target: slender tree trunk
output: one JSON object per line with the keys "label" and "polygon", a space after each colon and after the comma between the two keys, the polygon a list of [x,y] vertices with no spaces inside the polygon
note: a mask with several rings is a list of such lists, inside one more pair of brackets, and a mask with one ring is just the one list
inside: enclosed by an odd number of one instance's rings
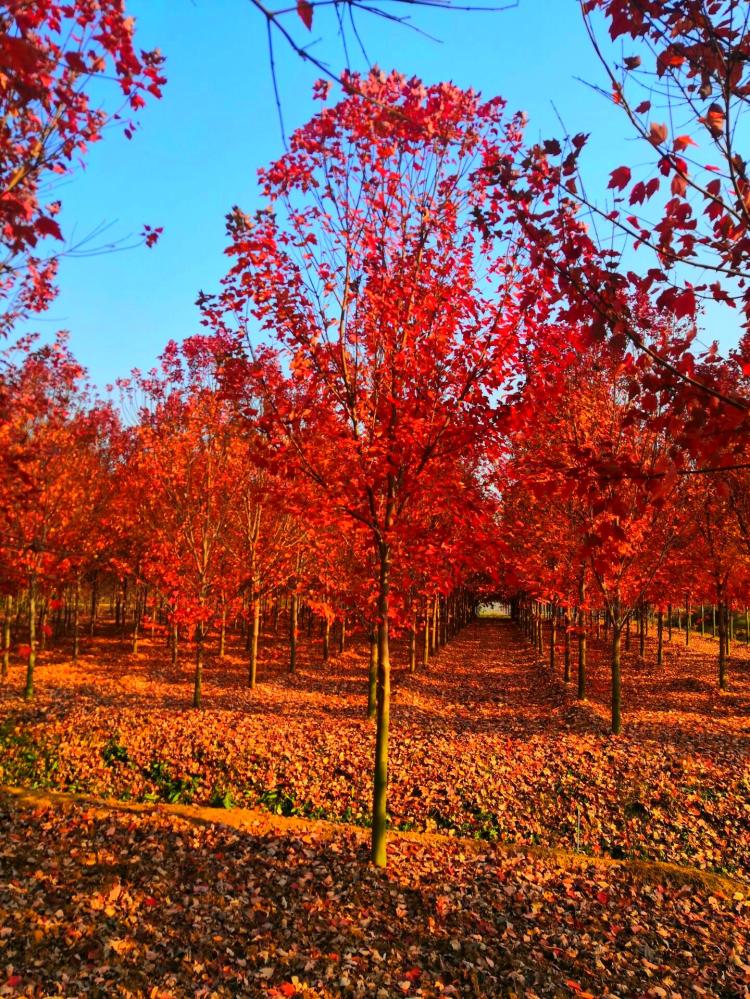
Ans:
{"label": "slender tree trunk", "polygon": [[133,628],[132,639],[132,653],[136,654],[138,651],[140,616],[140,596],[138,588],[136,587]]}
{"label": "slender tree trunk", "polygon": [[324,622],[322,654],[323,662],[328,662],[330,655],[330,621],[327,615],[326,616]]}
{"label": "slender tree trunk", "polygon": [[728,638],[727,653],[729,655],[731,651],[731,647],[734,640],[734,612],[730,604],[727,602],[726,607],[728,621],[727,634]]}
{"label": "slender tree trunk", "polygon": [[414,673],[416,668],[416,619],[413,615],[410,628],[409,639],[409,651],[410,661],[409,668],[411,673]]}
{"label": "slender tree trunk", "polygon": [[378,638],[376,630],[372,629],[369,634],[369,663],[368,686],[368,700],[367,715],[368,719],[373,719],[376,713],[377,705],[378,656]]}
{"label": "slender tree trunk", "polygon": [[430,642],[430,651],[433,655],[437,652],[438,630],[438,600],[436,596],[432,602],[432,622]]}
{"label": "slender tree trunk", "polygon": [[172,621],[171,632],[171,660],[173,668],[177,666],[178,658],[179,636],[179,629],[176,619]]}
{"label": "slender tree trunk", "polygon": [[202,684],[203,662],[203,624],[201,621],[196,627],[195,633],[196,651],[193,707],[200,710],[202,703]]}
{"label": "slender tree trunk", "polygon": [[43,597],[41,603],[41,607],[39,615],[39,651],[45,651],[47,646],[47,625],[49,605],[47,597]]}
{"label": "slender tree trunk", "polygon": [[668,619],[668,640],[671,644],[672,638],[672,623],[673,617],[672,606],[670,602],[667,609]]}
{"label": "slender tree trunk", "polygon": [[551,608],[550,625],[550,653],[549,662],[551,675],[554,675],[556,667],[556,650],[557,628],[557,608],[554,603]]}
{"label": "slender tree trunk", "polygon": [[79,615],[80,593],[80,575],[76,573],[74,591],[73,620],[73,662],[77,664],[79,655]]}
{"label": "slender tree trunk", "polygon": [[89,636],[94,637],[96,629],[97,620],[99,595],[98,590],[98,575],[95,574],[92,581],[91,592],[91,599],[89,621]]}
{"label": "slender tree trunk", "polygon": [[564,682],[569,684],[571,677],[571,648],[569,628],[570,628],[570,618],[568,610],[565,610],[564,625]]}
{"label": "slender tree trunk", "polygon": [[257,583],[254,583],[253,590],[253,603],[251,623],[249,669],[248,674],[248,684],[251,689],[255,689],[257,679],[258,645],[260,626],[260,602],[257,589]]}
{"label": "slender tree trunk", "polygon": [[429,666],[430,649],[429,646],[429,606],[426,600],[425,603],[424,629],[423,640],[423,644],[422,665],[426,670]]}
{"label": "slender tree trunk", "polygon": [[8,594],[5,601],[5,605],[3,629],[3,643],[2,678],[4,679],[8,676],[12,639],[13,596]]}
{"label": "slender tree trunk", "polygon": [[620,620],[620,600],[616,598],[613,609],[613,623],[611,670],[611,727],[613,734],[620,735],[622,726],[621,713],[621,636],[622,626]]}
{"label": "slender tree trunk", "polygon": [[578,648],[578,682],[577,697],[581,700],[586,700],[586,676],[587,654],[587,640],[584,614],[582,607],[585,597],[585,581],[582,575],[579,584],[578,629],[579,627]]}
{"label": "slender tree trunk", "polygon": [[122,595],[120,611],[120,626],[122,638],[124,639],[126,632],[127,615],[128,595],[128,579],[126,576],[122,583]]}
{"label": "slender tree trunk", "polygon": [[721,598],[718,604],[719,632],[719,687],[722,691],[727,689],[727,672],[726,668],[727,652],[727,635],[725,609]]}
{"label": "slender tree trunk", "polygon": [[543,627],[542,606],[539,604],[537,612],[537,649],[540,660],[544,655],[544,644]]}
{"label": "slender tree trunk", "polygon": [[29,648],[24,696],[27,701],[33,699],[34,693],[34,672],[36,661],[36,648],[37,644],[36,635],[36,578],[32,577],[29,588],[29,606],[28,610],[29,626]]}
{"label": "slender tree trunk", "polygon": [[686,616],[685,643],[686,647],[690,645],[691,627],[691,609],[689,599],[686,598],[685,610]]}
{"label": "slender tree trunk", "polygon": [[289,672],[293,674],[296,670],[297,654],[298,620],[298,596],[295,590],[291,597],[289,620],[289,637],[290,649]]}
{"label": "slender tree trunk", "polygon": [[220,625],[219,647],[218,654],[220,659],[224,659],[226,652],[226,606],[224,602],[222,602],[222,609]]}
{"label": "slender tree trunk", "polygon": [[339,654],[343,654],[345,649],[346,637],[346,618],[343,616],[340,622],[339,635],[339,641],[338,650]]}
{"label": "slender tree trunk", "polygon": [[639,611],[639,655],[642,661],[645,656],[646,621],[646,606],[642,602]]}
{"label": "slender tree trunk", "polygon": [[664,615],[663,610],[659,607],[657,622],[657,667],[663,667],[663,642],[664,620]]}
{"label": "slender tree trunk", "polygon": [[377,711],[372,820],[372,861],[378,867],[386,866],[387,791],[390,696],[389,615],[390,564],[391,552],[386,541],[380,541],[380,564],[378,607]]}

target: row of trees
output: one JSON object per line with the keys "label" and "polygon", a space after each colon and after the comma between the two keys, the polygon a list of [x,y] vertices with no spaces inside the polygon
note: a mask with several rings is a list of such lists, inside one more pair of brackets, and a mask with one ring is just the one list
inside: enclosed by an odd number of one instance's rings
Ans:
{"label": "row of trees", "polygon": [[[8,411],[4,415],[1,444],[7,459],[7,488],[0,504],[0,585],[5,596],[4,661],[6,670],[12,646],[19,646],[27,661],[25,696],[32,697],[37,649],[54,630],[69,633],[73,659],[78,657],[80,634],[96,630],[99,602],[107,593],[117,626],[128,633],[135,652],[143,630],[158,624],[168,631],[173,663],[177,660],[180,634],[189,640],[195,657],[194,705],[201,706],[204,645],[210,630],[216,631],[222,656],[227,627],[241,625],[248,638],[248,686],[256,686],[261,613],[278,615],[280,602],[290,629],[290,670],[295,670],[297,624],[303,613],[321,626],[324,660],[337,622],[341,645],[347,625],[375,636],[377,623],[369,553],[359,530],[335,519],[306,480],[292,480],[269,459],[267,435],[220,392],[214,380],[215,365],[201,340],[167,348],[159,371],[122,382],[124,420],[112,407],[92,401],[63,339],[51,347],[28,342],[6,353],[3,386]],[[417,662],[417,629],[430,633],[418,649],[422,660],[468,613],[468,599],[461,588],[470,559],[478,557],[479,547],[464,537],[465,525],[444,514],[433,513],[429,530],[412,544],[409,564],[393,578],[396,588],[389,619],[397,629],[410,635],[412,669]],[[467,554],[454,562],[449,553],[466,542]]]}

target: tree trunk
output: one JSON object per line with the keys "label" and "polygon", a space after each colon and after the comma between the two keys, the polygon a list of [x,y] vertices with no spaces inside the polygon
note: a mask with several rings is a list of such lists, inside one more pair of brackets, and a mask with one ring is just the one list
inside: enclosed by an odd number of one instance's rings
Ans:
{"label": "tree trunk", "polygon": [[338,648],[339,654],[343,654],[345,649],[346,637],[346,618],[342,617],[340,624],[339,635],[339,644]]}
{"label": "tree trunk", "polygon": [[571,648],[569,628],[570,628],[570,618],[568,610],[566,608],[564,620],[564,682],[569,684],[571,677]]}
{"label": "tree trunk", "polygon": [[139,599],[140,595],[137,586],[136,588],[133,629],[132,638],[132,653],[137,654],[138,650],[140,615],[140,603]]}
{"label": "tree trunk", "polygon": [[430,653],[429,642],[429,606],[427,601],[425,601],[424,635],[423,636],[423,646],[422,665],[426,670],[429,666],[429,657]]}
{"label": "tree trunk", "polygon": [[414,673],[416,668],[416,619],[413,615],[410,628],[409,639],[409,651],[410,659],[409,668],[411,673]]}
{"label": "tree trunk", "polygon": [[664,620],[664,614],[662,609],[660,608],[658,612],[657,625],[657,667],[663,667],[663,642]]}
{"label": "tree trunk", "polygon": [[579,585],[579,603],[577,615],[578,619],[577,622],[579,630],[578,647],[578,683],[577,696],[579,700],[586,700],[586,676],[587,642],[584,614],[582,607],[585,597],[585,581],[582,575]]}
{"label": "tree trunk", "polygon": [[254,586],[253,595],[253,606],[251,622],[250,645],[250,652],[248,678],[248,684],[251,689],[255,689],[257,677],[258,645],[260,626],[260,602],[256,588]]}
{"label": "tree trunk", "polygon": [[220,626],[219,647],[218,654],[220,659],[224,659],[226,651],[226,606],[222,601],[222,610]]}
{"label": "tree trunk", "polygon": [[127,611],[128,599],[128,578],[125,577],[122,584],[122,596],[120,612],[120,622],[121,634],[124,640],[126,632]]}
{"label": "tree trunk", "polygon": [[668,619],[668,640],[671,644],[672,638],[672,620],[673,616],[672,611],[672,606],[670,602],[667,609]]}
{"label": "tree trunk", "polygon": [[330,621],[327,615],[326,615],[324,623],[323,640],[322,654],[323,662],[328,662],[330,654]]}
{"label": "tree trunk", "polygon": [[620,620],[620,603],[618,598],[613,606],[613,623],[611,669],[611,727],[613,734],[620,735],[622,726],[621,715],[621,640],[622,626]]}
{"label": "tree trunk", "polygon": [[370,651],[369,662],[368,687],[368,700],[367,715],[368,719],[374,719],[377,706],[378,652],[378,639],[376,630],[372,629],[369,634],[369,647]]}
{"label": "tree trunk", "polygon": [[722,691],[727,689],[726,661],[727,659],[727,635],[725,609],[722,599],[718,602],[719,634],[719,687]]}
{"label": "tree trunk", "polygon": [[734,640],[734,612],[730,604],[726,603],[726,610],[728,622],[727,625],[727,655],[729,655],[731,651],[731,647]]}
{"label": "tree trunk", "polygon": [[171,660],[173,668],[177,666],[178,657],[179,635],[179,628],[176,620],[173,619],[171,631]]}
{"label": "tree trunk", "polygon": [[74,593],[73,620],[73,662],[77,664],[79,655],[79,614],[80,592],[80,577],[77,573],[75,580]]}
{"label": "tree trunk", "polygon": [[291,597],[289,617],[289,636],[290,648],[289,673],[295,673],[296,669],[297,653],[298,621],[297,623],[298,611],[298,596],[295,591]]}
{"label": "tree trunk", "polygon": [[36,580],[32,577],[29,588],[29,607],[28,611],[29,625],[29,650],[27,664],[26,681],[24,693],[24,697],[27,701],[33,699],[34,693],[34,672],[36,660]]}
{"label": "tree trunk", "polygon": [[686,598],[685,610],[686,616],[685,642],[686,646],[690,646],[691,624],[691,611],[689,599]]}
{"label": "tree trunk", "polygon": [[646,607],[643,602],[640,607],[639,636],[639,654],[641,659],[644,659],[645,655],[646,622]]}
{"label": "tree trunk", "polygon": [[45,651],[47,646],[47,623],[49,607],[48,600],[46,597],[42,599],[41,608],[39,615],[39,651]]}
{"label": "tree trunk", "polygon": [[537,618],[537,650],[539,658],[543,658],[544,654],[543,618],[542,615],[542,606],[539,604],[537,611],[536,620]]}
{"label": "tree trunk", "polygon": [[98,606],[98,576],[95,574],[92,581],[91,594],[90,614],[89,621],[89,636],[94,637],[96,629]]}
{"label": "tree trunk", "polygon": [[380,566],[378,604],[377,708],[372,820],[372,861],[376,866],[384,867],[386,863],[387,794],[388,749],[390,698],[389,623],[390,549],[386,541],[380,541]]}
{"label": "tree trunk", "polygon": [[203,624],[202,622],[196,626],[195,635],[196,651],[195,676],[194,685],[193,708],[200,709],[202,704],[202,682],[203,660]]}
{"label": "tree trunk", "polygon": [[557,607],[553,604],[551,609],[550,626],[550,654],[549,661],[551,674],[554,675],[556,667],[556,649],[557,627]]}
{"label": "tree trunk", "polygon": [[3,630],[3,648],[2,671],[2,678],[4,679],[8,676],[12,634],[13,595],[7,594],[5,602],[5,606]]}

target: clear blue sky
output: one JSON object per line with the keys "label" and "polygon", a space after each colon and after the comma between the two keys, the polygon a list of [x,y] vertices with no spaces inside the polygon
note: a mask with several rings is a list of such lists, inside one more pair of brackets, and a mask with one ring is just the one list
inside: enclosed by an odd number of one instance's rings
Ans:
{"label": "clear blue sky", "polygon": [[[199,290],[215,290],[226,266],[224,216],[234,203],[252,211],[256,197],[255,171],[283,152],[271,81],[264,23],[246,0],[128,0],[127,9],[137,18],[140,47],[160,47],[165,54],[168,81],[162,101],[150,103],[142,113],[141,126],[130,143],[114,131],[90,151],[87,168],[66,182],[59,193],[64,203],[63,224],[67,234],[84,234],[102,223],[111,223],[108,236],[138,233],[146,222],[165,229],[157,247],[62,261],[59,296],[46,318],[34,325],[49,334],[60,327],[70,331],[73,351],[100,387],[135,368],[150,368],[168,339],[181,339],[199,329],[194,301]],[[511,110],[527,110],[531,138],[561,133],[552,101],[570,130],[593,133],[586,159],[590,190],[604,190],[610,169],[636,156],[623,118],[575,77],[602,83],[602,73],[586,37],[576,0],[520,0],[518,8],[496,13],[414,12],[415,22],[443,41],[435,42],[373,19],[361,22],[370,59],[385,69],[395,68],[431,82],[445,79],[507,98]],[[287,131],[304,122],[319,106],[309,94],[318,73],[279,46],[276,57]],[[336,42],[316,45],[315,53],[339,70],[344,60]],[[311,38],[333,33],[318,11]]]}

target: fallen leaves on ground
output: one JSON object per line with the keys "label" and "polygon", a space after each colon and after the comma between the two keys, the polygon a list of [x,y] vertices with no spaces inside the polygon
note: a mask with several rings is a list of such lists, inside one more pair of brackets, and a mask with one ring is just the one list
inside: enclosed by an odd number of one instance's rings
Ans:
{"label": "fallen leaves on ground", "polygon": [[297,996],[307,999],[345,996],[390,999],[395,996],[613,997],[746,996],[750,993],[750,900],[741,890],[728,899],[694,883],[636,878],[629,867],[506,852],[486,842],[471,850],[459,841],[392,837],[387,871],[368,866],[366,836],[350,828],[323,835],[312,823],[298,828],[272,828],[261,819],[241,831],[210,822],[67,803],[35,804],[0,793],[0,818],[4,831],[0,857],[0,994],[39,996]]}
{"label": "fallen leaves on ground", "polygon": [[[750,675],[746,650],[735,646],[730,694],[715,690],[714,650],[695,635],[690,650],[669,644],[664,670],[637,663],[634,649],[624,663],[626,733],[617,739],[606,732],[606,650],[591,642],[590,703],[581,704],[539,663],[511,625],[482,620],[468,627],[433,660],[428,671],[397,671],[392,723],[389,806],[392,824],[399,828],[447,831],[490,840],[567,847],[595,855],[640,857],[748,876],[750,872],[750,768],[748,764]],[[374,729],[364,718],[366,671],[364,649],[354,648],[325,666],[317,662],[318,646],[306,640],[296,676],[284,672],[284,646],[265,636],[262,681],[254,692],[246,689],[242,654],[208,665],[204,691],[206,711],[190,710],[190,669],[172,671],[163,649],[154,644],[138,657],[121,652],[113,640],[103,640],[79,666],[61,662],[40,669],[38,702],[29,706],[5,687],[0,734],[0,779],[7,784],[53,787],[121,798],[262,806],[281,814],[324,818],[364,825],[369,822]]]}

